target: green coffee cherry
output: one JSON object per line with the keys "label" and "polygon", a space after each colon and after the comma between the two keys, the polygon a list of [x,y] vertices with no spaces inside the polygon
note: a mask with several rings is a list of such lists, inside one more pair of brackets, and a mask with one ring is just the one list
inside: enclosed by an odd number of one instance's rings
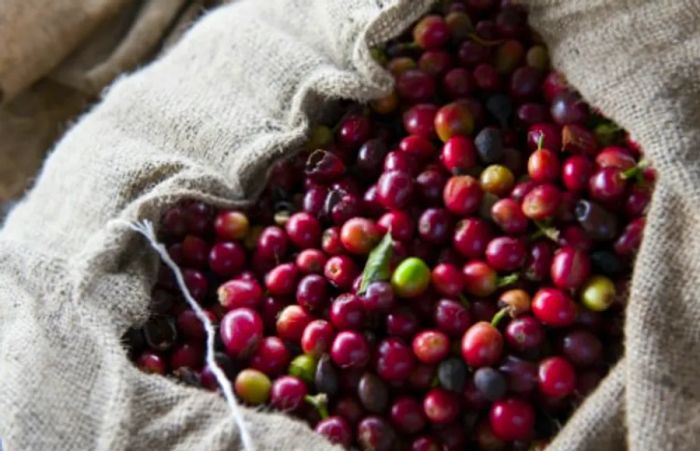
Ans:
{"label": "green coffee cherry", "polygon": [[395,270],[391,279],[391,285],[397,295],[401,297],[415,297],[421,294],[428,288],[431,278],[431,272],[427,264],[419,258],[413,257],[409,257],[402,261]]}
{"label": "green coffee cherry", "polygon": [[580,298],[583,305],[590,310],[600,312],[608,309],[614,301],[615,297],[615,287],[613,283],[609,278],[599,275],[594,275],[584,285],[581,290]]}
{"label": "green coffee cherry", "polygon": [[266,403],[269,398],[271,387],[271,380],[263,373],[254,369],[245,369],[237,375],[234,385],[234,391],[239,398],[250,405],[258,405]]}
{"label": "green coffee cherry", "polygon": [[306,150],[311,151],[325,148],[332,143],[333,139],[333,133],[329,127],[320,125],[312,129],[308,140],[304,146]]}
{"label": "green coffee cherry", "polygon": [[310,383],[314,382],[316,367],[316,360],[310,355],[303,354],[294,358],[291,362],[288,369],[288,374],[295,376],[301,379],[305,382]]}

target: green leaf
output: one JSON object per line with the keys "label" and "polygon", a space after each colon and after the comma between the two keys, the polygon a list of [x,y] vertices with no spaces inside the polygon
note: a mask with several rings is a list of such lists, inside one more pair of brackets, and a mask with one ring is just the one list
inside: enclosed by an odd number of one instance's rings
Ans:
{"label": "green leaf", "polygon": [[365,292],[370,283],[377,281],[388,281],[391,275],[390,266],[390,262],[392,254],[392,245],[393,243],[390,232],[387,232],[380,242],[370,253],[367,260],[362,274],[362,278],[358,295]]}

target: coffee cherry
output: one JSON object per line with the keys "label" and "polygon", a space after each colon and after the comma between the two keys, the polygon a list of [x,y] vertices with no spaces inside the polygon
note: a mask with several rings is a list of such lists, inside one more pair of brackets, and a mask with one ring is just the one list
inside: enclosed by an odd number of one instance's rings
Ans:
{"label": "coffee cherry", "polygon": [[523,440],[528,440],[533,433],[535,422],[535,415],[534,410],[530,404],[524,401],[513,398],[509,398],[492,403],[489,414],[490,425],[493,432],[496,437],[504,441]]}
{"label": "coffee cherry", "polygon": [[506,233],[512,235],[516,235],[525,232],[528,226],[528,219],[523,213],[520,205],[514,200],[509,198],[505,198],[497,201],[491,208],[490,214],[493,221]]}
{"label": "coffee cherry", "polygon": [[553,288],[543,288],[536,292],[533,298],[531,308],[534,314],[543,324],[554,327],[564,327],[572,324],[576,316],[576,307],[572,299],[563,292]]}
{"label": "coffee cherry", "polygon": [[337,297],[331,304],[329,312],[329,317],[334,327],[339,330],[356,329],[361,328],[365,320],[365,311],[359,298],[353,294],[345,293]]}
{"label": "coffee cherry", "polygon": [[474,213],[478,208],[483,196],[483,191],[478,181],[470,176],[453,176],[448,180],[443,192],[443,198],[445,206],[451,213],[461,216],[465,216]]}
{"label": "coffee cherry", "polygon": [[285,263],[275,267],[268,272],[265,277],[265,284],[269,293],[273,295],[287,295],[295,292],[299,273],[297,267],[292,263]]}
{"label": "coffee cherry", "polygon": [[641,217],[634,220],[627,225],[614,244],[614,250],[616,254],[624,257],[634,255],[637,251],[641,243],[642,235],[645,224],[645,218]]}
{"label": "coffee cherry", "polygon": [[416,176],[416,188],[419,199],[427,205],[439,205],[442,200],[443,191],[449,177],[449,175],[439,167],[432,165]]}
{"label": "coffee cherry", "polygon": [[587,200],[579,200],[575,207],[575,216],[581,226],[589,235],[593,240],[600,241],[608,241],[615,237],[618,227],[618,220],[614,215],[598,204]]}
{"label": "coffee cherry", "polygon": [[303,406],[304,398],[307,394],[307,390],[306,386],[302,380],[293,376],[283,376],[273,381],[270,392],[270,404],[276,409],[284,411],[293,411]]}
{"label": "coffee cherry", "polygon": [[246,261],[245,251],[240,244],[232,242],[222,242],[214,245],[211,249],[208,256],[209,268],[218,275],[225,277],[230,276],[239,272],[245,267]]}
{"label": "coffee cherry", "polygon": [[362,449],[378,451],[388,451],[392,450],[396,443],[396,434],[392,427],[382,417],[376,416],[367,416],[358,424],[356,433],[357,441]]}
{"label": "coffee cherry", "polygon": [[234,390],[237,396],[246,403],[252,405],[258,405],[266,403],[270,397],[271,387],[271,383],[268,377],[263,373],[254,369],[246,369],[237,374],[234,386]]}
{"label": "coffee cherry", "polygon": [[459,222],[455,228],[455,232],[452,239],[452,243],[459,253],[468,258],[476,259],[482,257],[486,251],[487,246],[492,237],[492,231],[488,224],[480,219],[470,218]]}
{"label": "coffee cherry", "polygon": [[264,259],[275,261],[277,259],[281,259],[286,254],[288,246],[288,239],[286,233],[281,228],[274,226],[270,226],[263,229],[257,240],[256,252]]}
{"label": "coffee cherry", "polygon": [[442,244],[450,238],[452,230],[452,221],[447,210],[440,208],[429,208],[424,211],[419,218],[418,223],[418,228],[419,236],[425,241],[435,244]]}
{"label": "coffee cherry", "polygon": [[380,230],[374,222],[365,218],[352,218],[342,225],[340,238],[344,248],[350,252],[356,254],[367,254],[372,250],[381,237]]}
{"label": "coffee cherry", "polygon": [[301,279],[296,290],[296,300],[298,304],[308,311],[320,311],[328,304],[327,284],[325,279],[321,276],[317,274],[309,274]]}
{"label": "coffee cherry", "polygon": [[440,108],[436,114],[434,123],[436,132],[438,136],[443,142],[447,142],[450,138],[456,135],[469,136],[473,132],[475,120],[472,113],[463,103],[453,102]]}
{"label": "coffee cherry", "polygon": [[201,303],[204,299],[206,297],[209,286],[207,279],[203,273],[196,270],[185,269],[183,272],[183,277],[187,288],[191,296],[197,301]]}
{"label": "coffee cherry", "polygon": [[278,336],[283,339],[298,342],[301,338],[304,330],[313,318],[299,305],[288,305],[278,315],[276,323],[276,331]]}
{"label": "coffee cherry", "polygon": [[386,208],[391,209],[400,209],[406,206],[410,200],[414,189],[414,182],[408,173],[396,170],[392,170],[383,173],[378,182],[377,187],[377,194],[379,202]]}
{"label": "coffee cherry", "polygon": [[584,367],[592,365],[596,363],[602,359],[603,346],[600,340],[591,332],[584,330],[575,330],[566,334],[562,340],[562,351],[568,359],[575,365],[580,367]]}
{"label": "coffee cherry", "polygon": [[561,199],[561,193],[554,185],[548,184],[544,184],[535,187],[525,195],[522,205],[522,210],[525,215],[532,220],[541,221],[551,218],[555,215]]}
{"label": "coffee cherry", "polygon": [[531,154],[528,160],[528,173],[531,179],[538,183],[555,182],[559,175],[560,169],[560,165],[558,157],[553,151],[543,148],[537,150]]}
{"label": "coffee cherry", "polygon": [[359,269],[353,260],[344,255],[337,255],[328,259],[324,268],[324,275],[331,284],[339,289],[349,289],[355,279],[359,274]]}
{"label": "coffee cherry", "polygon": [[220,286],[217,291],[219,303],[225,308],[229,310],[241,307],[257,308],[262,300],[263,296],[263,290],[255,279],[242,279],[238,278],[229,281]]}
{"label": "coffee cherry", "polygon": [[620,199],[624,194],[626,190],[626,183],[622,175],[621,170],[613,167],[606,167],[595,172],[589,180],[589,193],[592,199],[603,202],[612,202]]}
{"label": "coffee cherry", "polygon": [[322,420],[318,423],[314,429],[315,432],[323,436],[332,443],[345,447],[349,447],[352,442],[352,431],[351,426],[347,420],[340,416],[333,416]]}
{"label": "coffee cherry", "polygon": [[335,332],[334,328],[332,326],[328,321],[317,319],[308,323],[304,329],[301,339],[301,346],[303,351],[308,354],[317,357],[319,357],[330,350],[331,345]]}
{"label": "coffee cherry", "polygon": [[442,360],[438,367],[438,380],[443,388],[455,392],[462,392],[466,383],[468,372],[467,367],[463,360],[457,357]]}
{"label": "coffee cherry", "polygon": [[434,267],[432,271],[431,278],[432,286],[440,293],[446,296],[454,297],[459,296],[463,288],[463,282],[461,272],[456,266],[446,263],[441,263]]}
{"label": "coffee cherry", "polygon": [[545,359],[540,363],[538,372],[539,390],[545,395],[554,398],[560,398],[568,395],[574,391],[576,384],[575,371],[572,365],[566,359],[556,356]]}
{"label": "coffee cherry", "polygon": [[[203,323],[199,319],[194,311],[187,309],[189,310],[184,310],[178,314],[176,321],[178,331],[184,336],[192,340],[204,340],[206,335]],[[204,310],[205,314],[213,324],[219,322],[214,313],[208,310]]]}
{"label": "coffee cherry", "polygon": [[289,352],[282,341],[277,337],[272,336],[263,338],[255,351],[251,357],[250,362],[251,368],[258,370],[269,376],[276,376],[286,369],[290,360]]}
{"label": "coffee cherry", "polygon": [[480,261],[471,261],[464,265],[462,272],[466,292],[475,296],[484,297],[493,293],[498,287],[498,277],[496,271],[487,264]]}
{"label": "coffee cherry", "polygon": [[568,288],[573,289],[579,288],[588,278],[590,274],[590,261],[588,256],[584,251],[567,246],[558,250],[553,258],[550,275],[553,283],[559,288],[564,289]]}
{"label": "coffee cherry", "polygon": [[457,99],[465,97],[475,90],[475,82],[471,73],[469,70],[462,68],[455,68],[448,71],[445,74],[442,80],[442,87],[447,96],[452,99]]}
{"label": "coffee cherry", "polygon": [[541,147],[555,151],[555,152],[561,149],[562,143],[560,130],[556,125],[549,123],[539,123],[531,125],[528,129],[527,140],[528,147],[533,150],[535,150]]}
{"label": "coffee cherry", "polygon": [[393,403],[390,410],[390,418],[393,425],[401,432],[408,434],[413,434],[422,430],[426,424],[426,419],[421,404],[412,397],[408,396],[402,396]]}
{"label": "coffee cherry", "polygon": [[487,367],[483,367],[476,370],[474,374],[474,383],[476,387],[483,395],[487,399],[491,401],[496,401],[505,395],[507,386],[506,381],[502,374],[498,371],[492,368]]}
{"label": "coffee cherry", "polygon": [[405,345],[402,341],[396,338],[387,338],[381,342],[377,348],[376,367],[377,374],[383,379],[389,381],[401,380],[408,377],[415,364],[414,358],[409,347]]}
{"label": "coffee cherry", "polygon": [[393,239],[400,241],[408,241],[413,237],[415,228],[414,220],[406,213],[398,210],[385,213],[377,222],[377,227],[382,235],[390,232]]}
{"label": "coffee cherry", "polygon": [[519,268],[525,263],[527,248],[523,240],[516,238],[505,236],[493,239],[488,244],[485,252],[487,263],[493,268],[498,271],[513,271]]}
{"label": "coffee cherry", "polygon": [[358,397],[365,409],[370,412],[377,413],[381,413],[388,408],[389,398],[389,392],[384,382],[376,375],[369,372],[365,372],[360,379],[357,388]]}
{"label": "coffee cherry", "polygon": [[476,150],[472,140],[468,137],[456,135],[448,139],[443,146],[441,152],[440,159],[445,168],[453,173],[457,173],[461,171],[465,171],[475,166],[476,162]]}
{"label": "coffee cherry", "polygon": [[473,72],[473,75],[475,82],[479,89],[488,92],[492,92],[500,90],[501,86],[501,80],[498,71],[493,65],[485,63],[477,65]]}
{"label": "coffee cherry", "polygon": [[214,223],[214,226],[216,234],[221,240],[229,241],[240,240],[246,237],[250,229],[249,221],[247,217],[244,213],[237,211],[222,211],[217,216]]}
{"label": "coffee cherry", "polygon": [[442,332],[435,330],[426,330],[416,335],[413,340],[412,346],[414,355],[422,362],[428,364],[435,364],[443,360],[449,354],[450,348],[449,338]]}
{"label": "coffee cherry", "polygon": [[459,414],[461,407],[457,397],[452,393],[441,388],[432,388],[425,396],[423,402],[423,410],[425,415],[430,422],[434,424],[447,424],[455,420]]}
{"label": "coffee cherry", "polygon": [[461,346],[462,357],[468,365],[475,368],[494,365],[501,357],[503,346],[503,339],[499,331],[489,323],[483,321],[473,325],[463,336]]}
{"label": "coffee cherry", "polygon": [[571,91],[563,91],[555,96],[552,100],[551,115],[555,122],[561,125],[570,124],[579,124],[584,122],[588,117],[588,107],[582,99],[575,93]]}
{"label": "coffee cherry", "polygon": [[342,331],[337,334],[331,346],[331,357],[336,365],[343,369],[354,368],[362,368],[369,362],[369,347],[367,341],[360,333],[353,331]]}
{"label": "coffee cherry", "polygon": [[486,127],[479,132],[474,139],[474,143],[479,157],[482,162],[486,164],[498,163],[504,156],[504,148],[501,134],[499,130],[494,127]]}
{"label": "coffee cherry", "polygon": [[399,149],[405,153],[414,156],[417,160],[422,161],[430,159],[436,151],[429,139],[418,135],[409,135],[401,140],[399,144]]}
{"label": "coffee cherry", "polygon": [[316,247],[320,241],[321,233],[321,228],[317,219],[310,214],[305,212],[300,212],[292,215],[285,225],[287,234],[290,240],[295,245],[300,248]]}
{"label": "coffee cherry", "polygon": [[434,321],[439,330],[451,337],[461,337],[472,323],[472,318],[470,313],[464,306],[457,302],[447,299],[441,299],[435,306]]}
{"label": "coffee cherry", "polygon": [[416,316],[412,311],[404,309],[395,309],[386,316],[386,328],[388,335],[403,338],[412,338],[418,328],[418,320]]}
{"label": "coffee cherry", "polygon": [[542,72],[536,68],[527,66],[523,66],[516,69],[511,75],[509,89],[510,95],[514,98],[522,101],[525,100],[531,100],[536,96],[542,81]]}
{"label": "coffee cherry", "polygon": [[340,389],[339,386],[339,376],[338,371],[333,364],[329,355],[327,354],[323,354],[316,365],[314,377],[314,385],[317,391],[328,396],[333,396],[337,395]]}
{"label": "coffee cherry", "polygon": [[390,284],[386,282],[378,281],[369,284],[366,290],[359,298],[365,311],[369,313],[385,313],[391,310],[395,303],[395,297],[394,292]]}
{"label": "coffee cherry", "polygon": [[594,275],[588,280],[582,288],[580,294],[580,298],[583,305],[590,310],[599,312],[607,310],[612,304],[615,298],[615,287],[612,281],[606,277],[599,275]]}
{"label": "coffee cherry", "polygon": [[[382,139],[376,138],[367,141],[361,146],[357,153],[355,164],[358,170],[362,171],[375,177],[380,173],[382,168],[384,159],[388,151],[387,147]],[[429,124],[432,126],[432,119]]]}
{"label": "coffee cherry", "polygon": [[288,374],[296,377],[309,384],[314,382],[316,366],[316,359],[309,355],[302,354],[295,357],[289,364],[287,371]]}
{"label": "coffee cherry", "polygon": [[542,326],[540,322],[531,316],[523,316],[518,318],[513,319],[506,327],[504,334],[506,342],[510,348],[520,352],[526,352],[539,349],[543,345],[545,338],[545,334]]}
{"label": "coffee cherry", "polygon": [[221,319],[220,332],[221,339],[228,354],[233,358],[246,357],[253,353],[262,338],[263,330],[263,325],[262,320],[256,312],[249,308],[244,307],[231,310]]}
{"label": "coffee cherry", "polygon": [[433,15],[429,15],[420,20],[413,29],[413,36],[416,43],[423,48],[428,49],[433,49],[442,47],[449,41],[450,37],[449,30],[444,20],[441,16]]}
{"label": "coffee cherry", "polygon": [[165,375],[167,368],[165,360],[159,355],[150,351],[146,351],[140,355],[136,361],[136,364],[139,369],[145,373],[150,374],[156,374]]}
{"label": "coffee cherry", "polygon": [[511,392],[525,395],[530,394],[533,390],[537,388],[538,380],[538,367],[535,363],[512,356],[508,356],[504,361],[499,368],[500,373],[504,376],[507,382],[508,390]]}
{"label": "coffee cherry", "polygon": [[360,115],[349,115],[341,121],[337,134],[338,141],[341,146],[355,149],[358,147],[368,139],[371,132],[371,123],[367,117]]}
{"label": "coffee cherry", "polygon": [[[434,119],[438,109],[434,104],[417,104],[408,109],[403,115],[403,124],[405,129],[409,134],[421,136],[430,139],[435,134]],[[358,163],[360,157],[363,153],[361,148],[358,154]],[[360,165],[361,169],[366,169],[364,165]]]}
{"label": "coffee cherry", "polygon": [[588,188],[588,182],[593,170],[593,166],[589,159],[581,155],[573,155],[565,160],[562,166],[561,173],[562,182],[568,190],[578,192]]}
{"label": "coffee cherry", "polygon": [[414,257],[403,260],[394,271],[391,278],[391,284],[394,291],[398,296],[408,298],[418,296],[426,290],[430,282],[431,274],[429,267],[421,259]]}
{"label": "coffee cherry", "polygon": [[490,165],[481,173],[480,180],[481,187],[484,192],[493,194],[500,197],[507,195],[512,189],[515,183],[514,177],[511,171],[507,167],[500,165]]}
{"label": "coffee cherry", "polygon": [[407,69],[398,75],[396,83],[397,92],[400,97],[411,103],[416,103],[429,101],[434,96],[436,87],[434,78],[422,70],[416,69]]}

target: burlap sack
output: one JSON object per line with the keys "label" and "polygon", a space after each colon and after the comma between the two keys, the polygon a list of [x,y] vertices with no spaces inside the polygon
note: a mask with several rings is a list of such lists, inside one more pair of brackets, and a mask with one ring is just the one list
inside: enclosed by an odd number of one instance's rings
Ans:
{"label": "burlap sack", "polygon": [[[34,190],[10,217],[0,237],[0,297],[4,304],[0,312],[0,412],[0,433],[9,449],[229,449],[239,447],[238,434],[222,400],[214,395],[176,385],[162,378],[143,375],[131,366],[119,344],[120,334],[131,324],[145,319],[156,260],[141,238],[128,230],[122,220],[156,219],[163,208],[183,195],[227,205],[257,195],[269,161],[296,148],[324,100],[341,97],[365,100],[384,92],[391,80],[370,60],[366,45],[380,42],[404,28],[426,8],[428,1],[332,0],[248,0],[220,9],[206,17],[162,60],[114,85],[103,102],[67,134],[48,161]],[[700,434],[697,376],[700,310],[694,290],[700,264],[698,147],[699,143],[700,6],[699,2],[591,0],[584,2],[533,0],[531,19],[548,41],[556,63],[593,104],[631,130],[661,173],[649,216],[646,237],[637,261],[627,319],[625,357],[555,439],[552,449],[647,449],[693,449]],[[245,412],[258,449],[324,449],[328,446],[297,423],[282,416]]]}
{"label": "burlap sack", "polygon": [[215,0],[105,0],[89,2],[78,0],[0,0],[0,110],[0,202],[16,197],[25,189],[38,170],[49,147],[65,130],[67,123],[98,98],[100,91],[117,76],[142,64],[176,41],[195,18],[205,9],[219,2]]}

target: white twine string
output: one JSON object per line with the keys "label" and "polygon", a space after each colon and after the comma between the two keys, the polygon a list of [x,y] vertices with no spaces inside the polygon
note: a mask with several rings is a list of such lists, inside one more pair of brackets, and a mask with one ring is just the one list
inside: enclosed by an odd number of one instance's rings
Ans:
{"label": "white twine string", "polygon": [[214,347],[215,333],[214,328],[208,317],[200,306],[192,297],[186,285],[181,271],[169,255],[166,249],[157,239],[151,222],[146,220],[139,223],[128,223],[131,229],[141,234],[147,239],[151,246],[159,255],[164,263],[173,271],[179,288],[190,306],[204,326],[206,333],[206,361],[223,391],[224,397],[239,429],[244,451],[255,451],[250,434],[245,424],[245,420],[234,395],[231,384],[225,374],[216,361],[214,355]]}

